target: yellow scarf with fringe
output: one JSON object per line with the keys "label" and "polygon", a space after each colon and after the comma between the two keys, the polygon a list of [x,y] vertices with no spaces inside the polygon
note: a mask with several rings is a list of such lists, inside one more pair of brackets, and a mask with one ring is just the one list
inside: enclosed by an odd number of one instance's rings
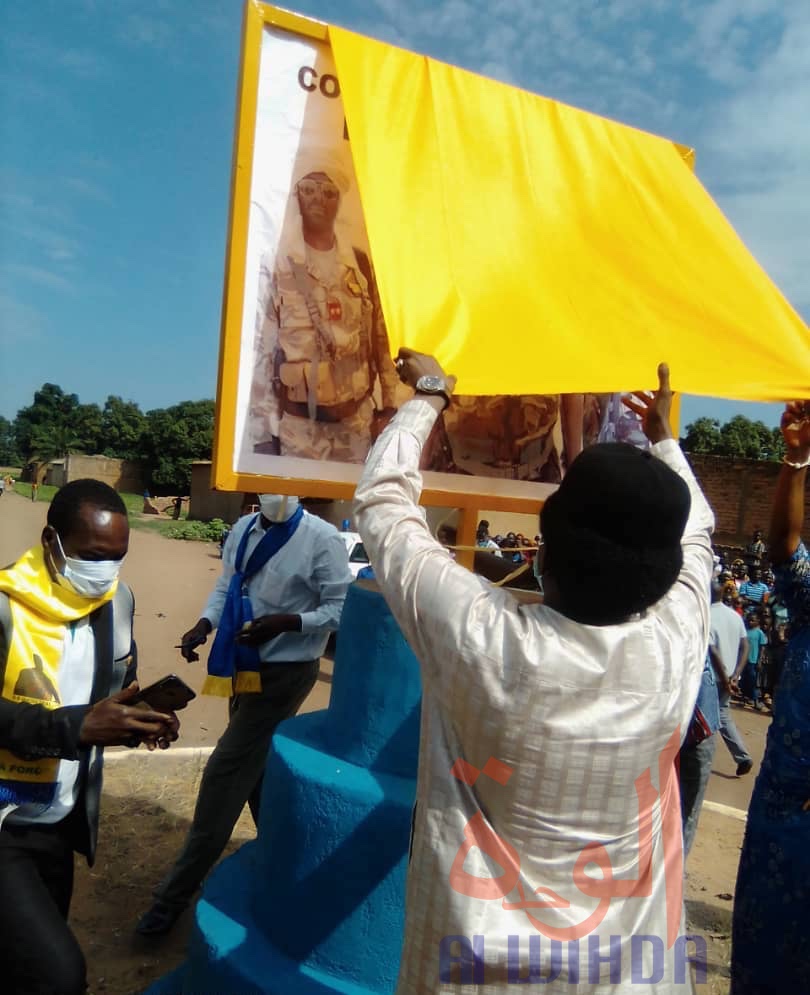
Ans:
{"label": "yellow scarf with fringe", "polygon": [[[87,616],[114,597],[117,583],[102,597],[89,600],[58,584],[52,578],[45,563],[43,547],[39,546],[27,551],[14,565],[0,571],[0,591],[8,596],[12,625],[0,692],[5,701],[38,705],[51,710],[61,706],[58,684],[58,671],[63,652],[66,626]],[[25,760],[8,750],[0,748],[0,806],[10,804],[18,805],[28,802],[50,803],[54,798],[59,758]]]}

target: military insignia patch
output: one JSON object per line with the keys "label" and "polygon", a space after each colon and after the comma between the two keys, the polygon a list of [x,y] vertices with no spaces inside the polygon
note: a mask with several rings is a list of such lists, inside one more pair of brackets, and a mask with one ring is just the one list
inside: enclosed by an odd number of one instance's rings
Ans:
{"label": "military insignia patch", "polygon": [[345,281],[348,291],[355,297],[361,297],[363,293],[362,287],[353,268],[348,268],[348,269]]}
{"label": "military insignia patch", "polygon": [[328,316],[330,321],[340,321],[342,318],[342,308],[340,300],[330,298],[327,301]]}

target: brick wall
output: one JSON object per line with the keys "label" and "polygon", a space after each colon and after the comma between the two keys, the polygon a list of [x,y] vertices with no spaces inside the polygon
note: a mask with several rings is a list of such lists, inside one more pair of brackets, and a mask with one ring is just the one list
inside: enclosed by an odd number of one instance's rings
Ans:
{"label": "brick wall", "polygon": [[[767,540],[775,484],[780,468],[780,463],[767,461],[737,460],[697,454],[687,454],[693,470],[714,510],[716,518],[715,541],[720,544],[740,545],[749,542],[754,531],[760,528]],[[807,501],[803,535],[810,538],[810,508]]]}
{"label": "brick wall", "polygon": [[[780,467],[780,463],[748,460],[733,460],[705,455],[687,454],[690,463],[716,515],[715,541],[719,545],[742,546],[749,542],[755,529],[761,529],[767,539],[774,488]],[[191,507],[189,517],[201,519],[220,517],[230,522],[240,514],[245,495],[213,491],[210,486],[210,462],[197,462],[192,467]],[[517,515],[481,510],[478,517],[489,519],[491,534],[519,531],[532,538],[538,529],[537,515]],[[351,502],[335,502],[316,511],[339,528],[343,518],[351,518]],[[428,509],[428,516],[432,529],[441,521],[451,517],[451,509]],[[807,508],[803,533],[806,538],[810,538],[810,504]]]}

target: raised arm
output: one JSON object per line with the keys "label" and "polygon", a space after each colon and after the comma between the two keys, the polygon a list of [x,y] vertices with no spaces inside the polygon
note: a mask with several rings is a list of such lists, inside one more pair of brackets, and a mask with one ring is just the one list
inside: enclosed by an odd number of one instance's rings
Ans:
{"label": "raised arm", "polygon": [[700,644],[699,663],[702,668],[709,634],[709,591],[713,567],[711,536],[714,526],[714,516],[690,467],[671,431],[670,416],[673,393],[670,386],[668,365],[661,363],[658,369],[659,387],[656,392],[636,392],[623,402],[641,418],[643,430],[652,444],[651,453],[665,462],[683,478],[689,488],[690,496],[690,511],[681,541],[683,553],[683,565],[677,581],[667,596],[670,606],[675,609],[682,619],[698,623]]}
{"label": "raised arm", "polygon": [[[471,631],[492,634],[496,626],[494,616],[503,620],[509,596],[458,565],[428,529],[424,511],[418,505],[422,482],[419,466],[422,449],[445,402],[443,397],[417,393],[416,398],[404,404],[378,439],[369,456],[355,495],[354,515],[380,589],[421,665],[432,690],[450,705],[455,694],[456,678]],[[413,387],[421,374],[444,378],[450,391],[455,379],[446,376],[433,358],[402,349],[398,368],[402,380]]]}
{"label": "raised arm", "polygon": [[799,545],[804,514],[807,467],[810,462],[810,401],[796,401],[788,403],[782,416],[780,428],[786,445],[786,452],[777,482],[770,526],[769,547],[771,559],[774,564],[784,563],[792,557]]}

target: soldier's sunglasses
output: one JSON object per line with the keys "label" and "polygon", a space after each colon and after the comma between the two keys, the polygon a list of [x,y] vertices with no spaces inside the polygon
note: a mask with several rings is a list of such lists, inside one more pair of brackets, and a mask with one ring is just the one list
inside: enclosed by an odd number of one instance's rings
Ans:
{"label": "soldier's sunglasses", "polygon": [[317,192],[321,193],[325,200],[336,200],[339,196],[339,190],[335,184],[330,181],[306,180],[301,180],[297,185],[297,189],[304,197],[313,197]]}

